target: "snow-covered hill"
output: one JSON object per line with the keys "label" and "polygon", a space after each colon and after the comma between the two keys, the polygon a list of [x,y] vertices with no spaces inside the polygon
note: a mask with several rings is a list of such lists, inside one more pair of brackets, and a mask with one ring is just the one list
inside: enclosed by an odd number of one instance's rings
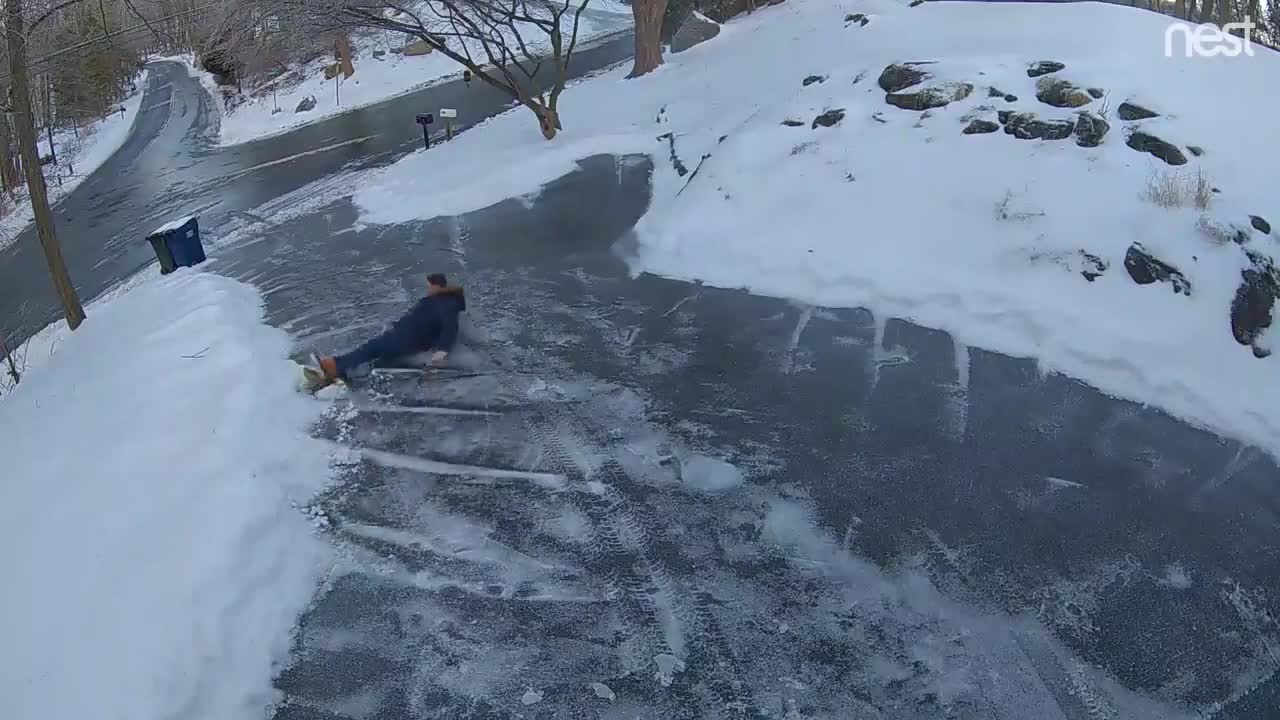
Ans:
{"label": "snow-covered hill", "polygon": [[[332,55],[323,56],[266,80],[251,89],[241,103],[229,108],[225,106],[221,90],[213,86],[214,95],[221,110],[219,140],[222,145],[231,145],[264,138],[413,91],[431,83],[460,77],[463,69],[459,64],[437,52],[420,55],[404,51],[413,39],[399,33],[368,31],[352,37],[355,73],[352,77],[326,77],[325,66],[334,63]],[[614,0],[593,0],[580,19],[577,38],[583,43],[629,28],[633,23],[630,8]],[[543,52],[548,47],[545,33],[537,29],[521,28],[522,36],[532,52]],[[483,46],[473,42],[467,46],[474,57],[485,57]],[[572,14],[565,16],[566,32],[571,31]]]}
{"label": "snow-covered hill", "polygon": [[[906,2],[793,0],[729,22],[716,38],[677,55],[651,76],[626,81],[625,68],[579,83],[562,98],[565,130],[553,144],[542,141],[530,116],[518,109],[388,169],[355,195],[369,222],[392,222],[468,210],[527,192],[573,168],[575,159],[601,152],[652,154],[657,167],[653,203],[641,226],[636,269],[831,306],[860,306],[949,331],[960,342],[1038,360],[1044,366],[1280,454],[1280,356],[1266,357],[1277,337],[1267,329],[1278,282],[1273,266],[1280,230],[1280,148],[1274,142],[1277,98],[1263,90],[1280,84],[1280,54],[1258,46],[1253,56],[1166,57],[1165,31],[1173,19],[1137,9],[1099,4],[940,3],[909,7]],[[470,182],[442,194],[436,172],[466,165]]]}

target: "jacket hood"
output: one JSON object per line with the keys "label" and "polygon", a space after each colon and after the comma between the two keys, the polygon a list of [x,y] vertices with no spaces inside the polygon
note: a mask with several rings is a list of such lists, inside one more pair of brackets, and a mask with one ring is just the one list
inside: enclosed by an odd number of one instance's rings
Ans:
{"label": "jacket hood", "polygon": [[455,286],[451,285],[439,290],[435,294],[439,297],[451,297],[456,298],[460,307],[460,311],[465,311],[466,307],[465,294],[462,286]]}

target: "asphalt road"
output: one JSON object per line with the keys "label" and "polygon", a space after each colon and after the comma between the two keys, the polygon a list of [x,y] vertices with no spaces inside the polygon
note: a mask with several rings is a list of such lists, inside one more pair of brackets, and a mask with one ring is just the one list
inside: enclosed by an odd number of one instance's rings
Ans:
{"label": "asphalt road", "polygon": [[[86,301],[155,260],[145,236],[170,219],[198,214],[202,230],[215,241],[218,231],[243,214],[339,170],[382,166],[421,146],[421,130],[413,118],[419,113],[450,107],[461,109],[457,127],[462,130],[510,106],[509,98],[480,82],[447,81],[269,139],[223,148],[216,147],[210,140],[218,119],[207,93],[178,63],[151,63],[134,131],[121,149],[54,208],[55,222],[72,279]],[[0,252],[0,330],[14,345],[62,314],[33,227],[28,227],[13,246]],[[592,42],[575,53],[571,76],[580,77],[630,57],[631,35],[627,34]]]}
{"label": "asphalt road", "polygon": [[[1274,462],[1264,454],[1012,358],[958,345],[940,332],[862,310],[812,307],[628,272],[629,230],[648,205],[647,159],[593,157],[532,200],[508,201],[474,213],[382,228],[361,225],[348,198],[316,204],[305,184],[383,162],[412,145],[416,129],[275,164],[265,164],[366,133],[392,111],[382,107],[255,147],[216,152],[202,141],[204,105],[191,87],[170,74],[171,91],[186,97],[110,181],[122,196],[68,200],[76,227],[149,225],[205,201],[214,230],[271,199],[272,214],[217,251],[208,268],[255,283],[265,295],[267,320],[292,332],[299,351],[344,349],[397,315],[420,292],[426,273],[443,269],[467,284],[470,309],[465,378],[383,375],[363,394],[336,402],[316,433],[363,454],[316,505],[343,560],[300,624],[293,660],[276,681],[285,699],[274,715],[282,719],[451,718],[1199,718],[1273,720],[1280,705],[1280,514]],[[98,262],[102,278],[143,260],[131,239],[96,245],[85,227],[72,271]]]}

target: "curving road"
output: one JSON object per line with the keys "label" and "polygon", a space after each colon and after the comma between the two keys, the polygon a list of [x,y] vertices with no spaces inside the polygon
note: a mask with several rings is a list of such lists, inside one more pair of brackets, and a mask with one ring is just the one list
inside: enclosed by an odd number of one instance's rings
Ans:
{"label": "curving road", "polygon": [[[301,349],[341,349],[398,313],[437,268],[466,279],[474,326],[465,357],[478,373],[448,381],[389,374],[327,418],[315,432],[364,454],[317,503],[343,560],[312,610],[301,618],[293,661],[278,679],[280,720],[444,718],[920,718],[1092,720],[1107,718],[1274,720],[1280,701],[1280,512],[1275,462],[1266,455],[1015,359],[960,345],[940,332],[862,310],[813,307],[627,272],[628,231],[648,206],[649,160],[595,156],[531,200],[507,201],[477,212],[396,226],[362,227],[349,198],[319,203],[295,190],[321,178],[350,182],[342,171],[384,163],[417,143],[414,108],[454,104],[478,118],[489,99],[474,89],[447,85],[266,142],[221,151],[207,145],[207,99],[173,67],[155,68],[135,139],[59,209],[77,281],[99,289],[148,259],[141,232],[169,216],[197,209],[215,234],[266,201],[276,217],[257,217],[254,238],[221,246],[209,267],[261,288],[269,321],[291,331]],[[0,257],[4,287],[15,279],[9,261],[35,263],[20,250]],[[22,296],[38,308],[43,277],[35,272]]]}
{"label": "curving road", "polygon": [[[421,130],[414,122],[415,114],[445,107],[460,108],[459,129],[467,127],[509,107],[508,97],[481,83],[445,82],[261,141],[219,149],[211,142],[218,116],[207,93],[178,63],[152,63],[134,129],[123,147],[53,210],[72,279],[86,301],[155,260],[144,236],[169,219],[198,213],[203,231],[216,231],[232,218],[340,170],[386,165],[421,144]],[[13,246],[0,252],[0,330],[13,345],[61,315],[33,226],[27,227]],[[572,77],[580,77],[628,58],[633,44],[629,32],[592,42],[575,53]]]}

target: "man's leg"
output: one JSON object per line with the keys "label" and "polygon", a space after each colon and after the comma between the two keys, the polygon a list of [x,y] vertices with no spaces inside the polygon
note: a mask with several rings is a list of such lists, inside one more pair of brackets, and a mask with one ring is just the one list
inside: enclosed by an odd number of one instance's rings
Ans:
{"label": "man's leg", "polygon": [[405,354],[410,346],[405,340],[390,332],[384,332],[348,353],[335,357],[336,373],[338,377],[346,377],[349,371],[355,368],[372,362],[379,359]]}

